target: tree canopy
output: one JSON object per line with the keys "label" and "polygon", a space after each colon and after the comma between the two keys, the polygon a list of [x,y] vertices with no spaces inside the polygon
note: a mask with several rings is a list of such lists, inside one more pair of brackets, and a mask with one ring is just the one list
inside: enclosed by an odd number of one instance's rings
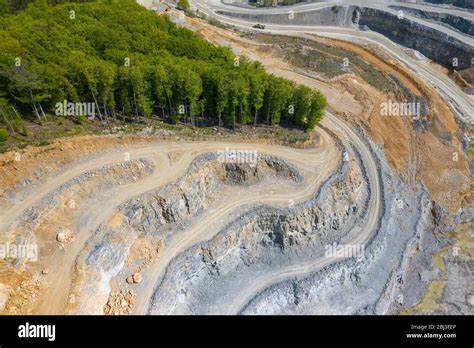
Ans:
{"label": "tree canopy", "polygon": [[124,116],[132,120],[139,117],[159,117],[172,122],[185,122],[196,126],[217,125],[233,128],[245,124],[286,124],[312,130],[322,118],[326,100],[320,92],[266,73],[261,64],[237,57],[227,48],[214,46],[187,29],[177,27],[165,16],[159,16],[137,4],[134,0],[63,1],[58,0],[0,0],[0,123],[6,126],[14,115],[41,119],[54,110],[56,103],[66,100],[73,102],[93,102],[101,120],[106,120],[111,117]]}

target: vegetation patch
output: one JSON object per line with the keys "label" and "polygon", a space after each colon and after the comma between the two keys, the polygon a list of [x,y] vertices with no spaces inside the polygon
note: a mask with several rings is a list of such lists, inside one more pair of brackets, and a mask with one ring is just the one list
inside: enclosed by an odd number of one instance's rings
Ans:
{"label": "vegetation patch", "polygon": [[257,34],[256,37],[259,41],[270,44],[278,45],[286,52],[284,58],[295,66],[304,69],[316,72],[326,78],[330,79],[346,73],[352,73],[359,76],[369,84],[381,91],[389,91],[393,89],[394,85],[390,78],[366,62],[353,52],[337,47],[332,46],[312,40],[302,38],[263,34]]}
{"label": "vegetation patch", "polygon": [[[17,137],[28,137],[28,131],[24,121],[41,125],[67,118],[72,126],[71,133],[86,131],[90,119],[109,125],[115,122],[140,123],[143,118],[158,119],[171,124],[187,124],[193,127],[226,127],[234,130],[246,125],[283,125],[310,132],[323,117],[326,99],[320,92],[266,73],[261,64],[234,55],[229,48],[217,47],[185,28],[179,28],[165,16],[159,16],[131,0],[64,1],[60,0],[40,1],[0,0],[0,126]],[[179,6],[185,9],[189,4],[183,0]],[[52,122],[51,115],[58,116]]]}

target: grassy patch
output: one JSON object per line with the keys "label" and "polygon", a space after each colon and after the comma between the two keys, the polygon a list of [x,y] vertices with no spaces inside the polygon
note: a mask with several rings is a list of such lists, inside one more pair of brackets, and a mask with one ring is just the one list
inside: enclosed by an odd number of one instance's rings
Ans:
{"label": "grassy patch", "polygon": [[[391,79],[380,71],[367,63],[356,54],[348,50],[328,45],[308,39],[275,35],[261,34],[257,34],[256,37],[259,41],[270,44],[278,45],[286,52],[284,58],[297,67],[316,72],[326,78],[333,78],[346,73],[352,73],[359,76],[371,85],[379,90],[386,91],[390,91],[393,87],[393,83]],[[348,66],[345,66],[345,61],[349,62]]]}

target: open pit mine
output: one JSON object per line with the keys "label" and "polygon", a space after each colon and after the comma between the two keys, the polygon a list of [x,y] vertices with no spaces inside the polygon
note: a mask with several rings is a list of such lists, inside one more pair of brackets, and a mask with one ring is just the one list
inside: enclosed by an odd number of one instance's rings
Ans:
{"label": "open pit mine", "polygon": [[[148,314],[231,314],[248,315],[307,314],[474,314],[474,212],[472,194],[474,103],[474,15],[468,1],[390,2],[381,0],[304,2],[295,4],[218,0],[191,0],[186,8],[180,3],[141,0],[135,5],[139,14],[170,18],[169,23],[215,47],[225,47],[247,65],[256,62],[269,74],[321,92],[328,99],[323,118],[313,129],[303,130],[265,122],[264,111],[253,121],[241,122],[246,113],[254,118],[253,108],[236,100],[230,124],[224,110],[215,123],[203,128],[195,126],[197,104],[183,103],[191,118],[179,120],[183,128],[164,126],[168,105],[168,99],[140,124],[142,128],[126,131],[119,115],[109,128],[54,139],[41,146],[32,144],[5,149],[0,155],[0,314],[90,314],[107,315]],[[295,131],[302,138],[292,142],[278,137],[281,131]],[[98,50],[114,55],[105,39]],[[103,121],[98,117],[83,121],[94,125]],[[0,116],[14,113],[6,107],[0,108]],[[203,72],[203,96],[209,90]],[[104,104],[101,116],[113,113]],[[32,124],[30,132],[49,123]],[[0,86],[6,81],[8,74],[0,74]],[[140,58],[133,55],[132,66]]]}

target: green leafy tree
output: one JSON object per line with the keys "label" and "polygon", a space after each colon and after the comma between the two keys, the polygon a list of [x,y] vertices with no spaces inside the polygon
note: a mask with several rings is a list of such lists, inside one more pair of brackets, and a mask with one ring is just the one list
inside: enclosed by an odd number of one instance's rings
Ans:
{"label": "green leafy tree", "polygon": [[178,0],[178,1],[177,5],[178,9],[182,10],[186,12],[188,12],[190,8],[190,5],[188,0]]}
{"label": "green leafy tree", "polygon": [[8,139],[9,135],[8,130],[3,128],[0,128],[0,143],[2,143],[6,141]]}
{"label": "green leafy tree", "polygon": [[[229,48],[216,47],[185,28],[178,28],[165,16],[157,16],[131,0],[112,1],[20,0],[0,0],[0,91],[1,109],[0,126],[12,132],[23,132],[24,125],[22,117],[43,122],[47,114],[53,112],[55,104],[65,99],[75,102],[94,102],[100,120],[107,122],[110,117],[121,117],[123,121],[137,121],[142,117],[160,117],[172,122],[183,122],[195,125],[219,125],[233,128],[251,122],[256,126],[263,123],[278,124],[282,121],[311,131],[322,118],[327,102],[321,93],[266,73],[260,63],[241,59],[239,66],[234,66],[234,55]],[[70,20],[69,15],[72,8],[81,20]],[[179,6],[185,10],[190,9],[187,0],[181,0]],[[288,111],[291,104],[295,112]]]}

